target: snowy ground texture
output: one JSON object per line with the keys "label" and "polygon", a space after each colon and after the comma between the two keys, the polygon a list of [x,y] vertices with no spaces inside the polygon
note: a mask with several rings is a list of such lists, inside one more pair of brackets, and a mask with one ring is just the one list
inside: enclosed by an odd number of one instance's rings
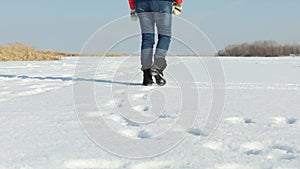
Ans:
{"label": "snowy ground texture", "polygon": [[[226,97],[223,117],[218,128],[208,141],[204,143],[199,141],[201,137],[205,137],[201,127],[205,120],[205,114],[199,114],[194,127],[188,131],[177,131],[188,136],[183,141],[167,153],[152,158],[132,159],[116,156],[103,150],[89,138],[80,125],[75,109],[72,88],[74,72],[78,58],[68,58],[61,61],[37,62],[0,62],[0,169],[108,169],[116,169],[120,168],[129,169],[194,169],[295,169],[300,168],[300,77],[300,58],[220,58],[226,78]],[[178,59],[169,59],[169,66],[167,72],[168,84],[163,87],[145,87],[135,84],[141,81],[142,75],[138,67],[139,63],[138,58],[129,59],[121,58],[105,58],[94,79],[85,79],[85,83],[95,83],[95,97],[100,112],[86,112],[90,118],[97,118],[102,117],[110,128],[122,136],[142,141],[151,139],[172,127],[178,117],[178,94],[175,81],[171,75],[182,73],[180,69],[171,69],[174,65],[178,64]],[[190,68],[196,80],[195,82],[201,98],[200,111],[208,111],[211,99],[208,75],[199,63],[198,58],[186,57],[179,60]],[[127,109],[129,106],[144,116],[156,118],[153,123],[141,124],[127,121],[119,115],[117,110]],[[148,113],[152,108],[150,97],[156,91],[161,91],[171,96],[167,101],[164,114],[154,114]],[[132,81],[114,81],[115,76],[125,76],[133,72],[138,73],[135,77],[131,77]],[[128,106],[126,99],[119,97],[112,97],[111,93],[116,96],[125,95],[131,104]],[[120,90],[121,86],[127,88],[129,90]],[[85,59],[92,61],[93,57]],[[110,142],[114,146],[114,139]]]}

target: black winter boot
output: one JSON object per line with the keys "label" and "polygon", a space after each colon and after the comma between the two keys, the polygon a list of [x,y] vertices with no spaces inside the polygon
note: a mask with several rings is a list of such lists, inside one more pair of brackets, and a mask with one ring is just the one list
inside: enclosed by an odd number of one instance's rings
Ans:
{"label": "black winter boot", "polygon": [[166,84],[166,80],[164,76],[163,71],[159,69],[152,68],[152,70],[151,70],[153,75],[154,75],[156,82],[158,85],[163,86]]}
{"label": "black winter boot", "polygon": [[153,84],[152,73],[151,74],[151,69],[146,69],[144,70],[143,71],[143,85],[146,86],[151,86]]}

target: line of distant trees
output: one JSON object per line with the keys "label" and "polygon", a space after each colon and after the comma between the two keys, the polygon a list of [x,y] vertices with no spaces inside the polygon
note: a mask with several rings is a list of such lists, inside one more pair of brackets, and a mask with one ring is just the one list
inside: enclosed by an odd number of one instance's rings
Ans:
{"label": "line of distant trees", "polygon": [[292,44],[287,44],[283,45],[279,44],[275,41],[257,41],[253,43],[234,44],[230,45],[229,45],[223,50],[218,51],[218,55],[221,56],[261,56],[265,57],[274,56],[300,56],[300,45],[296,43]]}

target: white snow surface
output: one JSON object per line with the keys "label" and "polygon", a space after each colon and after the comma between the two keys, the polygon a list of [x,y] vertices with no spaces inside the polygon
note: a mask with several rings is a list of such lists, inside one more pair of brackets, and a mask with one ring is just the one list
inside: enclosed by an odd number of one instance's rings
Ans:
{"label": "white snow surface", "polygon": [[[204,143],[199,141],[201,137],[208,137],[201,131],[206,119],[206,115],[199,114],[193,127],[189,130],[178,128],[172,129],[187,136],[183,141],[166,153],[149,158],[133,159],[114,155],[100,148],[86,133],[78,120],[74,104],[73,93],[73,78],[78,58],[69,58],[59,61],[17,62],[0,62],[0,169],[109,169],[223,169],[295,169],[300,168],[300,68],[300,58],[285,57],[281,58],[218,58],[223,65],[226,81],[225,89],[226,93],[223,114],[219,125],[215,132]],[[200,111],[209,111],[211,99],[209,77],[197,57],[186,57],[178,59],[169,58],[169,66],[166,71],[167,85],[163,87],[156,86],[146,87],[138,85],[142,79],[142,74],[139,68],[139,57],[133,57],[127,61],[125,56],[116,58],[105,58],[95,75],[95,79],[84,79],[88,82],[95,83],[95,97],[98,107],[98,111],[86,112],[88,118],[103,118],[109,127],[121,136],[141,140],[153,139],[157,136],[172,128],[179,116],[176,110],[181,106],[177,100],[181,97],[176,88],[176,79],[172,79],[172,74],[182,74],[181,69],[171,69],[179,61],[189,67],[195,78],[195,82],[201,98]],[[129,121],[122,117],[117,110],[122,110],[130,107],[143,116],[154,120],[146,124]],[[154,107],[151,103],[152,96],[157,96],[162,90],[165,94],[162,99],[167,99],[164,109],[164,113],[159,112],[153,113],[149,111]],[[136,77],[130,77],[131,81],[114,82],[115,76],[124,76],[136,71]],[[109,95],[110,92],[117,95],[128,95],[129,106],[124,98],[115,98]],[[85,59],[93,61],[94,57],[86,57]],[[118,89],[121,85],[129,90]],[[111,140],[111,144],[115,145],[115,140]],[[126,62],[126,66],[119,66]]]}

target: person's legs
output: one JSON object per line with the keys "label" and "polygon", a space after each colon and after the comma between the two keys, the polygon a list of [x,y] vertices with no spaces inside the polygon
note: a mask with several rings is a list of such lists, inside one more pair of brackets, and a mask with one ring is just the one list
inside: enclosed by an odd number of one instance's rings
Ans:
{"label": "person's legs", "polygon": [[[135,0],[136,9],[140,22],[141,29],[142,33],[142,37],[141,58],[142,69],[144,73],[144,77],[143,84],[147,85],[152,83],[152,78],[151,71],[149,71],[151,68],[156,79],[156,83],[163,86],[166,82],[163,76],[163,71],[167,65],[165,57],[166,57],[169,47],[171,39],[172,21],[172,1],[162,1],[146,0],[148,1],[140,0]],[[153,62],[153,47],[155,43],[155,23],[158,31],[158,41],[154,57],[154,65]],[[146,77],[151,77],[150,80]]]}

